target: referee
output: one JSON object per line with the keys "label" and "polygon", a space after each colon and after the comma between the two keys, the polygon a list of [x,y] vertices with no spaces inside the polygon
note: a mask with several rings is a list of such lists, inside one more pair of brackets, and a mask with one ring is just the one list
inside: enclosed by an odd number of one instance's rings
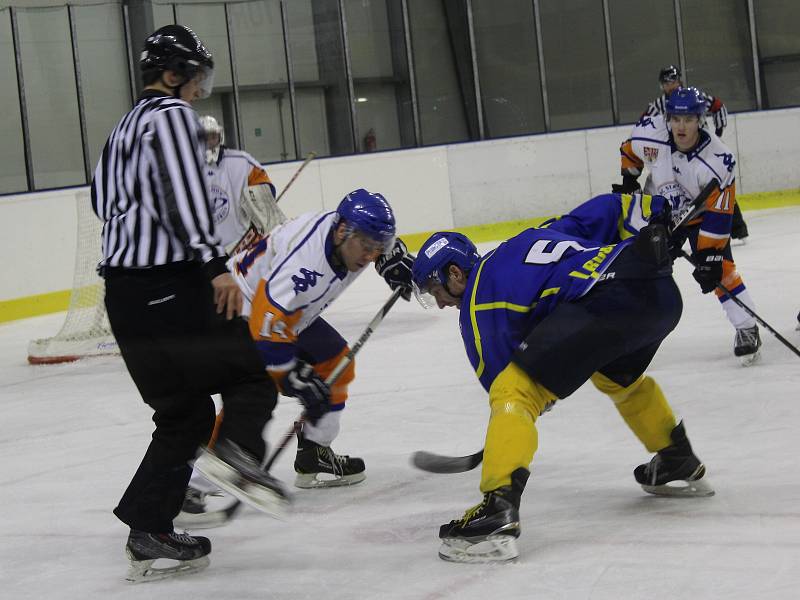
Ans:
{"label": "referee", "polygon": [[[103,258],[98,269],[106,282],[105,302],[110,323],[129,372],[145,402],[154,410],[155,429],[145,456],[113,513],[131,528],[127,548],[135,577],[147,578],[153,558],[194,561],[190,567],[206,567],[211,544],[206,538],[174,534],[172,521],[181,508],[190,474],[188,462],[211,435],[216,413],[210,394],[222,392],[225,415],[219,434],[219,446],[234,447],[247,465],[256,467],[266,451],[262,433],[278,398],[275,387],[266,373],[241,314],[242,294],[226,266],[227,257],[215,232],[203,166],[203,148],[197,116],[189,103],[209,95],[213,80],[213,58],[191,29],[173,24],[156,31],[146,41],[140,64],[144,91],[132,110],[124,116],[108,138],[91,184],[92,209],[104,223],[102,237]],[[283,495],[280,484],[266,474],[259,483]]]}

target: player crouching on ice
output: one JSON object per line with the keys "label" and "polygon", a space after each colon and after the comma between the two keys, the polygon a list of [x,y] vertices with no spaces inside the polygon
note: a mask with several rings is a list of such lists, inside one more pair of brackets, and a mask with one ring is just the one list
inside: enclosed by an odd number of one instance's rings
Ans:
{"label": "player crouching on ice", "polygon": [[[395,218],[391,207],[382,195],[358,188],[346,196],[334,211],[304,214],[281,225],[248,249],[232,257],[228,265],[244,296],[243,316],[248,319],[251,335],[260,352],[265,367],[285,395],[299,399],[305,408],[305,422],[298,436],[298,449],[294,465],[296,473],[295,486],[302,488],[317,488],[356,484],[366,479],[363,459],[335,454],[330,446],[340,430],[340,419],[347,397],[347,388],[355,376],[355,361],[351,362],[330,388],[324,381],[350,349],[346,341],[320,314],[372,263],[393,290],[401,287],[404,299],[409,300],[412,292],[411,269],[413,258],[396,234]],[[196,461],[196,468],[215,483],[246,501],[214,476],[214,448]]]}
{"label": "player crouching on ice", "polygon": [[515,540],[520,534],[519,512],[520,500],[538,442],[535,420],[559,399],[570,395],[588,380],[612,399],[618,411],[648,451],[657,453],[650,462],[634,469],[634,478],[648,493],[677,496],[705,496],[714,494],[705,477],[705,468],[692,450],[682,423],[678,423],[658,384],[644,373],[664,338],[675,328],[682,312],[682,300],[673,278],[663,225],[645,226],[641,234],[615,245],[602,245],[549,229],[528,229],[481,258],[469,238],[454,232],[437,232],[424,243],[413,265],[412,274],[416,294],[423,304],[460,309],[460,327],[467,355],[483,387],[488,391],[491,414],[487,431],[480,488],[484,499],[458,519],[440,527],[440,558],[458,562],[507,561],[519,556]]}

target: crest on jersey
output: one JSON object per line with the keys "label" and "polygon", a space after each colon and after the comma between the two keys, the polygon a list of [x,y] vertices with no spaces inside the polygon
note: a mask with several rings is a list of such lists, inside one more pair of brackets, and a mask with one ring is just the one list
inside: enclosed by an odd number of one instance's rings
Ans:
{"label": "crest on jersey", "polygon": [[658,156],[659,149],[654,147],[649,147],[645,146],[643,149],[644,159],[648,162],[655,162]]}
{"label": "crest on jersey", "polygon": [[225,193],[219,186],[211,185],[210,188],[210,194],[212,202],[214,224],[220,224],[227,217],[230,211],[230,202]]}

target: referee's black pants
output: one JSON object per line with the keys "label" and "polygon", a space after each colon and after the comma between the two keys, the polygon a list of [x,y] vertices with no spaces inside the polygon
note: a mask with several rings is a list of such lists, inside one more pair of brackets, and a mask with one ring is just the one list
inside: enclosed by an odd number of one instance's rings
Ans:
{"label": "referee's black pants", "polygon": [[173,532],[172,520],[180,511],[191,471],[188,461],[194,457],[199,446],[208,441],[213,429],[215,414],[211,393],[222,393],[225,415],[218,437],[230,439],[260,458],[265,452],[263,430],[277,402],[276,387],[268,375],[243,319],[237,318],[230,321],[217,314],[213,301],[213,290],[201,266],[195,263],[179,263],[150,269],[107,269],[105,301],[110,323],[127,368],[143,399],[154,411],[155,430],[145,456],[114,512],[117,517],[134,529],[156,533]]}

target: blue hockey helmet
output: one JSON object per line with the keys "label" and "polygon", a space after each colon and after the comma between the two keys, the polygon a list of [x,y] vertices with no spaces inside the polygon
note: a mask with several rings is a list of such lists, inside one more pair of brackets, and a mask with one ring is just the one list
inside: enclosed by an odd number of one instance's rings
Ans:
{"label": "blue hockey helmet", "polygon": [[338,222],[344,222],[346,226],[346,234],[351,234],[356,231],[368,238],[380,243],[383,253],[387,252],[393,247],[396,233],[396,221],[392,210],[385,198],[380,193],[373,193],[363,189],[358,189],[347,194],[337,207]]}
{"label": "blue hockey helmet", "polygon": [[668,118],[672,115],[695,115],[702,121],[706,111],[706,102],[698,89],[694,87],[679,88],[670,94],[665,103],[666,113]]}
{"label": "blue hockey helmet", "polygon": [[413,264],[412,271],[412,280],[418,295],[427,293],[432,283],[446,284],[448,276],[447,271],[449,265],[454,264],[468,275],[481,258],[473,241],[461,233],[444,231],[446,232],[437,232],[430,236],[422,246]]}

